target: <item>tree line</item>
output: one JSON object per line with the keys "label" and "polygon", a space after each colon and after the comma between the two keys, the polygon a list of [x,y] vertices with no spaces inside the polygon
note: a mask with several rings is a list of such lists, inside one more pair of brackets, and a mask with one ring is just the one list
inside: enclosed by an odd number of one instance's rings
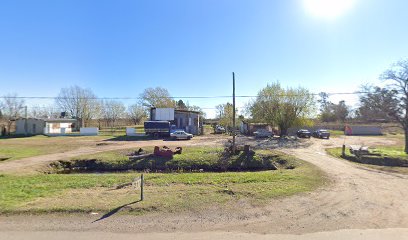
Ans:
{"label": "tree line", "polygon": [[[277,82],[269,84],[259,91],[255,99],[247,103],[243,114],[238,117],[242,119],[246,116],[255,121],[266,123],[279,127],[281,135],[285,135],[290,127],[310,125],[310,120],[318,118],[323,122],[343,122],[349,119],[358,119],[368,121],[378,120],[383,121],[393,121],[399,123],[404,130],[406,143],[404,151],[408,152],[408,58],[395,63],[380,75],[380,79],[384,82],[384,86],[365,85],[360,88],[358,109],[352,110],[344,100],[337,103],[330,102],[328,93],[320,93],[318,100],[309,90],[302,87],[292,88],[284,88]],[[53,110],[57,108],[66,113],[68,117],[75,118],[81,121],[81,125],[86,126],[89,121],[93,119],[103,121],[109,126],[114,127],[118,119],[124,118],[131,119],[134,124],[140,124],[148,115],[148,108],[153,107],[161,108],[166,107],[198,111],[205,114],[199,106],[190,105],[182,100],[177,101],[173,99],[167,89],[159,87],[145,89],[140,95],[140,101],[126,107],[121,101],[113,100],[101,100],[89,89],[84,89],[77,86],[73,86],[66,88],[62,88],[56,98],[54,106],[44,108],[39,110],[34,108],[30,111],[29,116],[34,117],[58,117],[60,113]],[[0,101],[0,118],[7,120],[20,117],[25,103],[23,99],[16,98],[15,94],[8,94]],[[238,110],[233,108],[231,103],[216,105],[217,117],[221,125],[232,127],[232,114]],[[316,114],[317,109],[321,110]]]}
{"label": "tree line", "polygon": [[[143,123],[148,117],[150,107],[165,108],[174,108],[184,110],[200,111],[204,116],[205,114],[200,107],[186,103],[182,100],[177,101],[173,99],[167,89],[159,87],[145,89],[139,96],[140,101],[126,107],[122,101],[111,99],[101,99],[90,89],[82,88],[78,86],[69,86],[71,87],[62,88],[56,98],[53,104],[45,106],[29,106],[27,116],[34,118],[73,118],[78,120],[78,128],[82,126],[89,126],[96,121],[99,127],[104,126],[114,128],[117,124],[119,120],[128,120],[131,124],[136,125]],[[18,98],[17,94],[6,94],[0,101],[0,120],[2,120],[9,130],[13,120],[21,117],[25,117],[24,110],[26,103],[24,99]]]}
{"label": "tree line", "polygon": [[[359,102],[357,108],[353,110],[344,100],[334,103],[329,100],[329,94],[323,92],[318,95],[318,99],[306,89],[302,87],[294,88],[283,88],[278,82],[269,84],[264,88],[259,91],[255,99],[247,103],[245,109],[245,113],[252,121],[266,123],[272,126],[278,126],[282,136],[287,135],[287,130],[291,127],[303,127],[311,124],[311,119],[318,119],[322,122],[339,122],[343,123],[348,120],[357,120],[369,122],[397,122],[404,131],[405,137],[405,152],[408,154],[408,59],[404,59],[392,64],[390,68],[384,71],[379,77],[383,82],[385,86],[375,86],[370,84],[362,86],[359,92]],[[226,126],[232,126],[232,113],[235,111],[230,103],[217,105],[217,116],[222,124]]]}

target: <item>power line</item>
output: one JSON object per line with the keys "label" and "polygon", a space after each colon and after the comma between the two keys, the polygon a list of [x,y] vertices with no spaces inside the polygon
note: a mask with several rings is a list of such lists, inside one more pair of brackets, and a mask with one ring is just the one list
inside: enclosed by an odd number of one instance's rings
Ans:
{"label": "power line", "polygon": [[[65,108],[55,107],[39,106],[28,106],[29,109],[42,109],[56,111],[56,110],[61,111],[65,110],[63,109]],[[203,107],[200,109],[205,110],[215,110],[218,108],[214,107]],[[240,107],[235,107],[238,109],[242,109],[246,108],[242,106]]]}
{"label": "power line", "polygon": [[[16,99],[81,99],[104,100],[138,100],[143,99],[140,97],[81,97],[77,98],[71,97],[62,97],[30,96],[3,96],[3,98]],[[205,99],[228,98],[232,98],[232,96],[225,95],[223,96],[178,96],[170,97],[168,98],[175,99]],[[336,95],[354,95],[370,93],[370,92],[359,91],[357,92],[335,92],[331,93],[327,92],[325,93],[329,96]],[[300,95],[294,94],[280,94],[276,96],[297,96],[312,95],[316,96],[322,93],[311,93],[309,94],[304,94]],[[236,98],[253,98],[257,97],[257,95],[237,95]]]}

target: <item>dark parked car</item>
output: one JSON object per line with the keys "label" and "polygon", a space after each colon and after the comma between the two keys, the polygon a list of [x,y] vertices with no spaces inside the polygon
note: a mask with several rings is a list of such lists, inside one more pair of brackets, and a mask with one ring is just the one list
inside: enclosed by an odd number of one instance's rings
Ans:
{"label": "dark parked car", "polygon": [[311,133],[309,130],[305,129],[301,129],[297,131],[297,137],[302,138],[310,138],[312,134]]}
{"label": "dark parked car", "polygon": [[325,138],[329,139],[330,137],[330,132],[328,130],[320,129],[313,132],[313,137],[320,138]]}

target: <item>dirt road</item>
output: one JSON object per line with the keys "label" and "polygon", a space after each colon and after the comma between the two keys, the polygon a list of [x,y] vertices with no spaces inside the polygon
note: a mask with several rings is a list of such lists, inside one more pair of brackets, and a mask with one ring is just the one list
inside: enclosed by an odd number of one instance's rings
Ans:
{"label": "dirt road", "polygon": [[[331,157],[325,153],[324,148],[332,146],[340,146],[344,140],[340,138],[328,140],[311,139],[311,146],[283,149],[287,152],[316,165],[326,172],[330,178],[331,183],[319,190],[311,193],[298,195],[286,198],[272,200],[268,206],[261,208],[255,208],[244,203],[233,211],[226,212],[212,209],[202,213],[160,214],[154,214],[143,216],[115,215],[98,222],[92,222],[99,216],[22,216],[0,217],[0,232],[17,230],[32,231],[80,231],[144,233],[171,232],[195,232],[212,231],[269,234],[301,234],[344,229],[373,229],[396,228],[408,228],[408,206],[405,201],[408,196],[408,175],[403,175],[378,171],[367,168],[342,160]],[[384,138],[348,138],[346,144],[361,144],[363,140],[366,145],[388,144],[394,141]]]}
{"label": "dirt road", "polygon": [[[289,149],[285,151],[299,158],[312,163],[324,170],[332,180],[332,184],[319,191],[301,196],[295,196],[288,199],[278,200],[272,203],[274,211],[268,216],[253,223],[246,223],[232,228],[249,231],[260,232],[295,232],[299,233],[343,229],[353,229],[408,227],[408,206],[405,201],[408,194],[408,176],[378,171],[328,156],[324,151],[324,147],[340,146],[342,139],[334,139],[327,141],[314,139],[314,144],[307,148]],[[365,144],[370,145],[387,143],[388,139],[364,138]],[[361,144],[361,138],[348,138],[348,144]]]}
{"label": "dirt road", "polygon": [[107,239],[124,240],[133,240],[137,239],[150,240],[167,240],[171,239],[184,240],[193,240],[197,239],[212,240],[216,239],[219,240],[245,240],[249,239],[256,240],[325,240],[329,239],[334,240],[340,240],[344,239],[351,240],[359,239],[380,240],[388,239],[399,240],[408,240],[408,229],[377,229],[375,230],[344,230],[329,232],[322,232],[300,235],[263,234],[250,233],[228,232],[206,232],[184,233],[179,232],[171,233],[140,233],[136,234],[132,233],[86,232],[52,232],[48,231],[34,232],[20,232],[12,231],[0,232],[0,239],[15,240],[24,240],[28,239],[39,240],[47,239],[64,240],[68,240],[75,239],[79,240],[86,239],[96,239],[103,240]]}

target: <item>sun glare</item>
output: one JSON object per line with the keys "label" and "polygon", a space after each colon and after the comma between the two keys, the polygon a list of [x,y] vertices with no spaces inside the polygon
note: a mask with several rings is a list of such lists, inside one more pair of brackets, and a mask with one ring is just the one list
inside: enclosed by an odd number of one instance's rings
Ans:
{"label": "sun glare", "polygon": [[303,0],[303,4],[306,11],[310,14],[315,17],[330,19],[334,19],[344,14],[352,8],[355,3],[355,0]]}

